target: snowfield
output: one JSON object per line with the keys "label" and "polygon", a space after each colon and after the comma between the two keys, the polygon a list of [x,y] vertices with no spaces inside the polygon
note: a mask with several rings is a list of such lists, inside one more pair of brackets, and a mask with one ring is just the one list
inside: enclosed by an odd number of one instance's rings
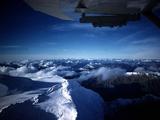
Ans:
{"label": "snowfield", "polygon": [[0,98],[0,112],[4,111],[3,110],[11,105],[15,105],[17,103],[22,103],[28,100],[32,101],[34,106],[39,108],[45,111],[46,112],[51,113],[56,116],[58,120],[77,120],[75,119],[82,120],[102,120],[104,117],[104,102],[100,96],[96,93],[81,86],[78,82],[74,81],[68,81],[62,78],[61,79],[62,83],[58,83],[52,87],[47,89],[45,88],[33,91],[26,92],[8,96]]}

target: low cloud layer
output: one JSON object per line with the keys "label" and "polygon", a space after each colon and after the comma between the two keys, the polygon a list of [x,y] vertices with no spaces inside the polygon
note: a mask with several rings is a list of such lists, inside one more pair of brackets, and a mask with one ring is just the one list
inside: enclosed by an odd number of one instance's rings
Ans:
{"label": "low cloud layer", "polygon": [[99,76],[98,77],[100,76],[102,78],[100,79],[104,81],[115,77],[117,77],[125,74],[126,71],[120,68],[115,68],[111,69],[103,67],[102,67],[98,69],[96,73],[95,71],[95,76]]}
{"label": "low cloud layer", "polygon": [[100,67],[99,69],[91,71],[92,72],[85,72],[87,71],[83,72],[82,72],[81,76],[79,78],[80,81],[87,80],[93,78],[98,78],[98,80],[103,81],[104,81],[114,78],[124,75],[125,75],[126,71],[126,70],[119,68],[114,68],[110,69],[112,68]]}
{"label": "low cloud layer", "polygon": [[0,74],[10,75],[11,76],[26,77],[36,81],[51,82],[59,82],[64,78],[62,78],[56,74],[58,69],[60,68],[50,67],[40,70],[36,70],[38,69],[36,68],[32,66],[33,67],[28,67],[25,65],[21,67],[14,69],[16,68],[6,67],[0,67]]}
{"label": "low cloud layer", "polygon": [[[123,75],[127,72],[144,73],[148,72],[149,73],[154,73],[158,75],[159,75],[160,70],[159,66],[158,61],[153,62],[149,60],[140,61],[136,60],[135,61],[115,60],[110,60],[112,61],[106,60],[79,60],[70,59],[66,60],[38,60],[32,61],[26,60],[24,61],[14,62],[2,64],[0,66],[0,74],[10,75],[11,76],[26,77],[36,81],[53,82],[58,82],[62,80],[64,78],[68,78],[77,80],[81,81],[86,80],[93,78],[97,78],[97,80],[105,81],[106,80],[118,77]],[[109,65],[107,67],[106,63],[107,64]],[[139,66],[136,65],[139,64]]]}

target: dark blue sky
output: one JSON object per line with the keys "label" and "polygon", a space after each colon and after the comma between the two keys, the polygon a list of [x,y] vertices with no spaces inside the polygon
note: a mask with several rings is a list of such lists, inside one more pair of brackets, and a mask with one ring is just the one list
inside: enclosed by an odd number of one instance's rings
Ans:
{"label": "dark blue sky", "polygon": [[129,24],[120,28],[95,28],[88,24],[82,24],[77,21],[64,21],[44,14],[39,12],[34,11],[21,0],[7,0],[1,5],[0,29],[0,59],[17,59],[21,58],[28,59],[35,58],[33,59],[46,58],[128,58],[133,59],[138,58],[160,58],[160,30],[144,17],[142,17],[141,21],[133,22],[129,22]]}

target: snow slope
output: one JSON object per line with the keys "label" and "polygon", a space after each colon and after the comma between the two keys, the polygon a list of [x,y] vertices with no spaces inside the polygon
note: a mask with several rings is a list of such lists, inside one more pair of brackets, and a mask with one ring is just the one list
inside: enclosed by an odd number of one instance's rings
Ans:
{"label": "snow slope", "polygon": [[69,81],[62,78],[61,79],[62,83],[57,83],[57,84],[50,88],[37,89],[37,90],[20,93],[3,97],[0,97],[0,112],[1,112],[5,109],[11,105],[16,105],[16,103],[22,103],[28,100],[30,100],[33,102],[33,106],[43,110],[56,116],[58,120],[103,120],[104,114],[104,103],[101,97],[96,93],[92,91],[81,86],[78,82],[74,81]]}
{"label": "snow slope", "polygon": [[80,86],[80,84],[74,81],[67,82],[69,81],[65,80],[61,83],[63,84],[59,84],[55,86],[54,86],[48,90],[46,95],[49,96],[49,99],[43,102],[39,103],[37,101],[36,105],[47,112],[55,114],[57,116],[58,120],[76,120],[74,119],[83,120],[103,120],[104,115],[103,102],[103,101],[100,96],[96,93],[92,91],[87,89]]}

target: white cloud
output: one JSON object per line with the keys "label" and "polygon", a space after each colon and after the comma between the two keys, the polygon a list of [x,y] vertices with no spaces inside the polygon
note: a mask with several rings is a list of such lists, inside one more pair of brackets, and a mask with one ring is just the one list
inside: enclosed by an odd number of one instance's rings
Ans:
{"label": "white cloud", "polygon": [[4,74],[8,75],[10,71],[14,70],[14,68],[10,67],[0,66],[0,74]]}
{"label": "white cloud", "polygon": [[98,78],[99,81],[104,81],[110,79],[115,78],[119,76],[125,75],[126,71],[126,70],[119,68],[111,68],[113,69],[110,68],[102,67],[96,70],[90,71],[92,72],[88,71],[85,71],[81,72],[81,75],[78,80],[82,81],[85,80],[92,78]]}
{"label": "white cloud", "polygon": [[[31,62],[29,65],[25,65],[29,63],[24,63],[26,64],[16,69],[11,67],[7,67],[3,66],[2,68],[0,65],[0,74],[11,75],[9,76],[25,77],[29,78],[36,81],[51,82],[59,82],[63,81],[63,78],[57,75],[58,74],[63,74],[67,76],[72,76],[70,75],[76,74],[72,71],[68,71],[68,69],[69,67],[62,66],[52,67],[48,67],[53,63],[51,62],[43,62],[45,63],[41,64],[43,67],[47,67],[44,69],[39,70],[34,66],[33,66]],[[41,61],[39,64],[40,65]]]}
{"label": "white cloud", "polygon": [[[140,30],[136,32],[130,34],[126,36],[125,36],[117,41],[117,43],[132,43],[134,40],[135,42],[135,38],[140,38],[138,37],[142,34],[145,34],[147,32],[148,28],[146,29]],[[136,41],[137,41],[138,40],[136,40]]]}
{"label": "white cloud", "polygon": [[159,40],[157,38],[153,37],[148,37],[150,38],[147,38],[136,40],[131,41],[131,44],[136,45],[141,45],[148,44],[159,43]]}
{"label": "white cloud", "polygon": [[133,71],[140,73],[144,73],[145,71],[146,70],[142,67],[138,67]]}
{"label": "white cloud", "polygon": [[106,80],[120,76],[125,74],[126,71],[124,69],[118,68],[109,69],[104,67],[100,67],[102,68],[99,68],[97,72],[96,71],[95,76],[101,77],[101,80],[104,80],[102,81]]}
{"label": "white cloud", "polygon": [[16,76],[23,77],[29,73],[32,73],[37,71],[37,70],[34,66],[30,65],[32,66],[27,66],[25,65],[16,69],[12,70],[9,71],[9,75],[14,76]]}

